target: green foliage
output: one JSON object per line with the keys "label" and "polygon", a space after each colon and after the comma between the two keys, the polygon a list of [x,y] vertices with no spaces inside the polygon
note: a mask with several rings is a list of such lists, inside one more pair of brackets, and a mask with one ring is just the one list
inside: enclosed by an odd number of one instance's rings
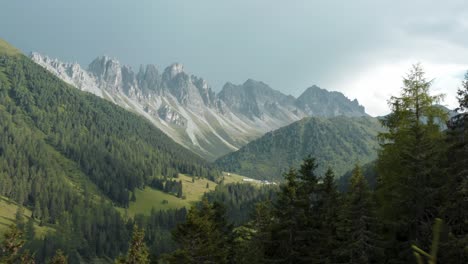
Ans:
{"label": "green foliage", "polygon": [[4,40],[2,39],[0,39],[0,55],[7,55],[11,56],[20,55],[21,53],[18,49],[12,46]]}
{"label": "green foliage", "polygon": [[[321,218],[324,211],[323,205],[324,203],[323,186],[318,183],[319,178],[315,171],[318,165],[314,158],[308,157],[303,162],[298,172],[291,168],[289,172],[285,174],[285,182],[280,188],[277,199],[273,207],[273,212],[274,220],[271,226],[271,241],[268,242],[266,248],[266,259],[278,261],[280,263],[309,263],[320,258],[321,248],[328,246],[318,238],[326,239],[320,235],[327,230]],[[328,177],[333,176],[330,172]]]}
{"label": "green foliage", "polygon": [[433,190],[442,186],[442,172],[439,165],[444,159],[444,137],[439,124],[447,119],[447,114],[440,108],[436,106],[442,96],[433,96],[428,93],[432,82],[425,80],[423,69],[416,64],[404,80],[404,85],[400,97],[392,97],[389,102],[393,112],[385,118],[382,123],[388,128],[388,132],[379,134],[382,144],[377,163],[377,169],[379,176],[379,181],[377,193],[380,205],[380,215],[386,226],[388,240],[392,240],[392,246],[388,248],[389,254],[399,255],[399,262],[408,263],[413,257],[410,251],[409,243],[416,241],[426,241],[430,234],[431,221],[437,213],[436,207],[439,193]]}
{"label": "green foliage", "polygon": [[[85,262],[95,258],[114,258],[126,250],[130,229],[108,199],[121,206],[128,207],[132,191],[142,188],[153,178],[163,176],[171,177],[180,172],[194,173],[198,176],[215,179],[219,172],[199,157],[175,143],[147,121],[106,101],[71,87],[22,55],[12,57],[1,42],[0,48],[0,132],[0,195],[8,197],[19,204],[31,209],[33,219],[40,221],[41,225],[56,227],[56,231],[34,239],[35,228],[25,226],[29,241],[25,246],[35,252],[37,261],[43,263],[54,255],[57,249],[62,249],[72,263]],[[25,225],[18,214],[20,226]]]}
{"label": "green foliage", "polygon": [[128,252],[125,257],[120,257],[115,263],[128,264],[149,264],[149,256],[148,249],[144,241],[144,230],[140,229],[135,225],[133,229],[133,235],[130,247]]}
{"label": "green foliage", "polygon": [[[7,186],[15,186],[15,190],[4,190],[3,194],[12,195],[4,191],[14,192],[15,200],[24,203],[31,192],[27,179],[31,179],[30,175],[44,179],[62,177],[54,185],[59,185],[64,182],[64,178],[71,178],[73,173],[91,181],[99,187],[100,191],[121,205],[128,206],[131,191],[138,187],[143,187],[151,177],[165,175],[171,177],[178,172],[195,173],[199,176],[215,179],[218,175],[217,171],[199,157],[177,144],[147,121],[108,102],[90,94],[81,92],[69,86],[24,56],[13,57],[4,56],[0,57],[0,69],[5,78],[1,78],[0,91],[0,114],[2,118],[1,127],[3,131],[1,143],[0,163],[3,159],[7,163],[3,167],[2,181],[7,181]],[[21,173],[19,184],[8,184],[7,175],[12,177]],[[57,216],[47,208],[49,216],[53,219]],[[13,161],[22,162],[17,166],[10,166]],[[47,177],[42,174],[52,174],[51,170],[55,175]],[[53,186],[57,189],[65,187]]]}
{"label": "green foliage", "polygon": [[230,223],[232,223],[237,226],[246,223],[250,220],[252,212],[254,212],[257,203],[265,201],[269,201],[273,200],[277,190],[276,186],[260,186],[260,187],[249,184],[241,183],[232,183],[228,184],[219,184],[214,191],[209,192],[204,195],[208,200],[210,202],[215,202],[222,203],[226,209],[226,217]]}
{"label": "green foliage", "polygon": [[[353,118],[349,117],[337,117],[326,119],[315,117],[307,118],[266,134],[260,138],[251,142],[237,151],[220,158],[215,162],[225,171],[234,172],[257,179],[281,180],[281,176],[290,167],[298,167],[304,158],[310,155],[316,157],[317,163],[332,166],[336,174],[340,176],[350,169],[357,160],[366,163],[374,160],[377,156],[378,143],[375,137],[382,128],[377,119],[368,117]],[[320,175],[325,173],[327,167],[318,167],[317,171]]]}
{"label": "green foliage", "polygon": [[52,259],[50,260],[50,264],[67,264],[68,262],[67,258],[64,254],[62,250],[58,250]]}
{"label": "green foliage", "polygon": [[164,258],[170,263],[228,263],[229,251],[231,228],[226,222],[224,216],[224,208],[218,203],[210,204],[205,198],[198,207],[192,207],[188,213],[186,222],[177,226],[173,233],[174,240],[178,243],[179,247],[176,251],[169,255]]}
{"label": "green foliage", "polygon": [[[447,133],[447,142],[448,148],[445,162],[442,164],[445,169],[445,175],[447,175],[440,190],[442,203],[439,208],[440,212],[440,216],[447,225],[443,233],[447,238],[441,241],[439,258],[441,263],[468,263],[468,220],[466,212],[468,212],[468,133],[468,114],[463,113],[454,118],[458,120],[451,124]],[[468,89],[468,75],[466,75],[459,93],[459,110],[466,110]]]}
{"label": "green foliage", "polygon": [[33,257],[30,256],[29,252],[25,251],[21,252],[26,241],[23,238],[23,234],[15,225],[11,225],[8,231],[4,235],[3,240],[0,247],[0,263],[11,264],[17,263],[28,264],[34,264]]}
{"label": "green foliage", "polygon": [[4,238],[1,245],[0,259],[2,262],[9,263],[13,263],[18,256],[20,250],[23,246],[25,242],[22,238],[22,234],[21,232],[16,226],[12,225],[9,230],[4,236]]}
{"label": "green foliage", "polygon": [[340,240],[340,246],[336,251],[340,260],[346,263],[357,263],[361,264],[372,263],[378,263],[383,256],[379,243],[377,220],[375,213],[375,206],[373,198],[367,183],[361,171],[360,166],[356,165],[350,180],[350,189],[345,198],[345,203],[341,213],[341,217],[339,227],[338,236]]}
{"label": "green foliage", "polygon": [[24,208],[21,206],[19,207],[18,208],[15,217],[15,222],[17,227],[20,231],[24,232],[25,228]]}

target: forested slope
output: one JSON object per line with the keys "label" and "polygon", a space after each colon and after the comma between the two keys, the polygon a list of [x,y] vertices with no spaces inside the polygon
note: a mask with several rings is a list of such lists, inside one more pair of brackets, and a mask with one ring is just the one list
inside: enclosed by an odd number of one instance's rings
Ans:
{"label": "forested slope", "polygon": [[[327,119],[314,117],[301,120],[290,125],[268,133],[259,139],[253,141],[238,151],[229,154],[217,160],[216,164],[224,170],[234,172],[254,178],[275,180],[282,179],[282,173],[292,166],[297,167],[302,159],[309,155],[316,157],[319,163],[334,167],[337,175],[341,175],[350,169],[356,162],[367,163],[376,158],[378,145],[377,134],[382,128],[377,119],[369,117],[346,117],[342,116]],[[319,168],[319,173],[323,173],[327,167]]]}
{"label": "forested slope", "polygon": [[[103,193],[116,202],[123,205],[128,203],[128,192],[137,187],[143,187],[150,177],[166,175],[170,177],[179,172],[215,178],[217,172],[200,158],[177,144],[145,120],[95,96],[78,91],[72,88],[22,55],[10,56],[2,55],[0,61],[0,104],[1,126],[3,131],[0,149],[0,161],[8,164],[3,167],[3,181],[11,180],[20,181],[10,185],[16,188],[30,189],[30,173],[44,173],[50,170],[67,177],[71,176],[70,170],[94,182]],[[21,190],[26,198],[30,194],[30,190]],[[38,178],[45,179],[39,175]]]}
{"label": "forested slope", "polygon": [[39,241],[30,241],[26,246],[36,253],[37,259],[43,261],[54,253],[57,248],[62,248],[76,264],[81,258],[109,257],[113,258],[127,249],[129,225],[114,206],[127,207],[133,190],[145,186],[155,177],[172,177],[179,173],[215,178],[219,174],[214,168],[198,156],[177,144],[146,120],[96,96],[75,89],[45,70],[5,42],[0,40],[0,195],[8,197],[31,210],[33,218],[42,225],[49,226],[56,230]]}

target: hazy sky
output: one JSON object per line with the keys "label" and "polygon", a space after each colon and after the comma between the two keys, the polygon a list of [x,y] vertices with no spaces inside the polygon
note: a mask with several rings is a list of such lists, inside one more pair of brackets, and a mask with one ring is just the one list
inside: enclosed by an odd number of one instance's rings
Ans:
{"label": "hazy sky", "polygon": [[185,65],[185,71],[206,78],[214,90],[219,91],[225,82],[242,83],[249,78],[263,81],[275,89],[297,96],[308,87],[314,84],[327,89],[340,91],[352,99],[357,98],[371,115],[380,115],[388,112],[386,101],[390,95],[396,95],[401,87],[401,79],[413,63],[421,62],[426,69],[428,78],[435,78],[433,90],[447,94],[446,105],[452,107],[456,106],[455,92],[468,68],[468,4],[465,0],[455,1],[403,1],[398,0],[334,1],[292,0],[288,1],[262,0],[165,0],[82,0],[78,1],[56,0],[17,0],[2,2],[0,10],[0,36],[25,52],[37,51],[63,61],[78,62],[85,67],[98,55],[109,55],[134,68],[141,64],[154,63],[161,70],[173,62],[179,62]]}

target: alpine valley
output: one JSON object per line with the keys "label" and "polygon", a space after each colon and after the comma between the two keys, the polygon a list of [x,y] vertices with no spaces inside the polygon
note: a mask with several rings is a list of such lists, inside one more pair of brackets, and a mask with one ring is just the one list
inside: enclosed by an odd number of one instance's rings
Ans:
{"label": "alpine valley", "polygon": [[309,116],[326,117],[344,116],[353,117],[367,116],[363,107],[355,100],[351,101],[340,92],[330,92],[313,85],[297,98],[277,91],[262,82],[250,79],[240,85],[226,83],[218,93],[214,92],[206,80],[185,72],[183,65],[177,63],[171,65],[160,72],[155,65],[140,66],[139,70],[135,71],[130,67],[122,64],[117,60],[106,56],[98,57],[85,69],[76,63],[65,63],[37,53],[31,53],[31,59],[66,82],[83,91],[89,92],[106,99],[128,110],[143,116],[175,141],[210,161],[237,150],[244,145],[268,132],[290,124]]}

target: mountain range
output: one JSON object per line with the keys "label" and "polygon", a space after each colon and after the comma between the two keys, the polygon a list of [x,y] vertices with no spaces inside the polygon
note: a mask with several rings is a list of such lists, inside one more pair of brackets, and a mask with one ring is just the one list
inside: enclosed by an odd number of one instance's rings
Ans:
{"label": "mountain range", "polygon": [[149,120],[175,141],[206,159],[212,161],[226,154],[237,150],[248,143],[268,132],[290,124],[309,116],[327,117],[344,116],[352,117],[367,116],[364,108],[355,100],[351,101],[340,92],[330,92],[314,85],[308,88],[298,98],[276,91],[263,82],[250,79],[239,85],[227,82],[217,94],[204,79],[187,73],[182,65],[177,63],[171,65],[160,72],[155,65],[140,66],[139,70],[135,71],[129,66],[121,64],[118,60],[105,56],[98,57],[85,69],[76,63],[65,63],[37,53],[31,53],[31,59],[66,82],[83,91],[89,92],[106,99]]}

